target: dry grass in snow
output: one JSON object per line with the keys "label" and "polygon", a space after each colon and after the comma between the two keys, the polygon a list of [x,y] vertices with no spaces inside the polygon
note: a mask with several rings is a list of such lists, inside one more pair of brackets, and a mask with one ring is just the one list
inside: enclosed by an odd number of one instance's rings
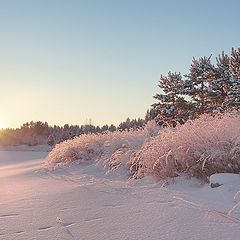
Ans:
{"label": "dry grass in snow", "polygon": [[133,131],[122,131],[108,132],[101,134],[94,134],[82,135],[71,140],[66,141],[56,145],[54,149],[50,153],[48,157],[47,164],[49,166],[60,166],[73,163],[79,163],[84,162],[95,161],[111,168],[117,168],[120,166],[126,167],[129,159],[134,152],[141,148],[141,147],[145,141],[158,133],[159,127],[153,122],[149,122],[143,130]]}
{"label": "dry grass in snow", "polygon": [[178,126],[174,129],[167,128],[167,129],[147,143],[138,151],[137,156],[132,162],[131,165],[135,166],[135,176],[152,175],[159,179],[169,177],[174,177],[184,173],[190,176],[194,176],[206,180],[211,174],[216,173],[224,172],[239,173],[240,169],[240,118],[239,114],[233,113],[226,113],[214,117],[209,115],[202,115],[200,118],[193,121],[188,121],[186,124]]}
{"label": "dry grass in snow", "polygon": [[236,113],[228,113],[215,116],[203,115],[200,118],[193,121],[189,121],[183,125],[179,125],[175,129],[169,128],[160,131],[152,121],[143,130],[124,132],[117,132],[94,135],[83,135],[75,139],[66,141],[56,146],[49,155],[47,164],[51,166],[57,166],[76,162],[91,161],[95,161],[113,169],[122,167],[135,177],[142,177],[148,175],[161,179],[178,176],[182,174],[189,176],[194,176],[207,181],[209,176],[214,173],[226,172],[239,173],[240,169],[240,115]]}

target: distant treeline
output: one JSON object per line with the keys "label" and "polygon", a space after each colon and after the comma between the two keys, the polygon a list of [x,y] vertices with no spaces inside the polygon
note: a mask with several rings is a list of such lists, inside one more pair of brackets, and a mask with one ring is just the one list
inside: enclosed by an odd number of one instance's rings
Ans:
{"label": "distant treeline", "polygon": [[128,118],[118,126],[110,125],[105,125],[101,127],[90,124],[80,125],[82,126],[65,124],[63,127],[55,126],[49,126],[47,122],[43,123],[42,121],[26,123],[19,128],[15,129],[8,129],[0,130],[0,145],[20,145],[24,144],[31,145],[45,144],[54,145],[63,141],[73,138],[82,134],[110,132],[118,130],[123,131],[133,129],[138,129],[143,128],[148,121],[153,119],[161,126],[175,126],[179,124],[183,124],[190,119],[195,119],[206,113],[211,114],[221,113],[231,110],[240,111],[240,48],[234,49],[233,47],[230,56],[222,52],[216,59],[215,64],[212,64],[211,57],[202,57],[198,59],[193,58],[188,75],[183,76],[179,73],[175,73],[169,72],[167,76],[161,75],[159,83],[160,92],[154,96],[156,101],[147,112],[144,119],[139,118],[131,120]]}
{"label": "distant treeline", "polygon": [[139,119],[133,119],[127,118],[126,121],[120,123],[119,126],[112,125],[95,126],[91,124],[80,125],[72,125],[66,124],[62,127],[54,125],[55,126],[49,126],[48,122],[43,122],[39,121],[35,122],[25,123],[19,128],[15,129],[4,129],[0,130],[0,145],[6,146],[13,145],[26,145],[33,146],[41,144],[55,145],[56,144],[66,140],[71,139],[82,134],[99,133],[103,133],[108,131],[112,132],[118,130],[123,131],[133,129],[138,129],[143,127],[150,117],[150,111],[147,112],[145,119],[137,118]]}

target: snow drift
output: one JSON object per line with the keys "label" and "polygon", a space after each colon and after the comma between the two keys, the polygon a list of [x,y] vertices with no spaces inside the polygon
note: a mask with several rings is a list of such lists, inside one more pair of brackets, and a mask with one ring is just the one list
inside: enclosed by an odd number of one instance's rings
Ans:
{"label": "snow drift", "polygon": [[184,174],[188,176],[194,176],[208,181],[208,178],[211,174],[223,172],[239,173],[240,169],[240,115],[234,112],[213,116],[204,114],[198,119],[186,122],[184,125],[179,125],[175,128],[167,128],[160,130],[153,122],[149,122],[147,126],[142,130],[125,132],[117,132],[101,134],[83,135],[72,140],[69,140],[57,145],[50,153],[46,165],[53,166],[63,165],[75,162],[79,163],[85,161],[95,161],[113,169],[123,167],[133,176],[139,178],[148,175],[154,176],[158,179],[164,179],[170,177],[175,177]]}

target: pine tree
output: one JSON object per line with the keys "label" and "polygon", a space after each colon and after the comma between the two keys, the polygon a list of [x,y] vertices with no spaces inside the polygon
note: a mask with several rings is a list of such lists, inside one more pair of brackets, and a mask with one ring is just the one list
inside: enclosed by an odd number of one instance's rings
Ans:
{"label": "pine tree", "polygon": [[232,48],[230,64],[230,68],[232,76],[233,79],[240,80],[240,48],[238,48],[236,49]]}
{"label": "pine tree", "polygon": [[203,113],[212,112],[214,107],[213,108],[212,102],[215,96],[214,97],[214,92],[212,88],[211,82],[214,80],[215,76],[215,69],[211,62],[211,56],[209,57],[204,57],[197,60],[197,59],[193,58],[191,66],[189,75],[186,76],[187,78],[184,84],[184,88],[183,93],[188,96],[191,97],[192,103],[195,109],[194,114],[193,112],[193,117],[197,117]]}
{"label": "pine tree", "polygon": [[169,72],[167,76],[165,76],[161,75],[160,80],[158,85],[163,93],[161,94],[157,94],[153,97],[159,102],[152,105],[154,109],[157,113],[157,117],[155,118],[158,124],[163,125],[167,125],[176,126],[177,123],[182,123],[186,120],[187,116],[187,102],[181,95],[182,88],[183,86],[183,82],[182,77],[180,73],[173,73]]}
{"label": "pine tree", "polygon": [[240,48],[234,49],[233,47],[232,49],[230,62],[231,80],[230,89],[228,93],[228,99],[227,104],[229,108],[240,109]]}
{"label": "pine tree", "polygon": [[231,80],[230,65],[230,59],[228,55],[224,53],[224,50],[221,55],[219,53],[219,55],[216,59],[217,63],[217,67],[215,69],[215,80],[212,81],[211,84],[213,91],[212,104],[214,105],[214,109],[221,112],[227,108],[226,102],[228,101],[228,93],[230,89]]}
{"label": "pine tree", "polygon": [[152,106],[149,111],[149,109],[148,109],[145,115],[144,121],[145,121],[146,124],[148,121],[154,120],[157,116],[158,115],[156,111]]}
{"label": "pine tree", "polygon": [[115,125],[112,124],[110,125],[108,130],[111,132],[117,131],[115,130],[117,129]]}

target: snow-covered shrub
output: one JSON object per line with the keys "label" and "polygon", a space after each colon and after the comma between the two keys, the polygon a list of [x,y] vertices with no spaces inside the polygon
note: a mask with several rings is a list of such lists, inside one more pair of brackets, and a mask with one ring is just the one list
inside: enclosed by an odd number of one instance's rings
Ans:
{"label": "snow-covered shrub", "polygon": [[152,175],[159,179],[169,177],[175,177],[182,173],[184,173],[190,176],[195,176],[207,180],[210,175],[214,173],[225,172],[240,173],[240,116],[236,113],[225,113],[214,117],[209,115],[203,115],[198,119],[186,122],[184,125],[178,125],[175,129],[167,128],[158,135],[143,145],[141,149],[131,158],[132,173],[137,177],[141,177],[147,175]]}
{"label": "snow-covered shrub", "polygon": [[49,154],[46,164],[49,166],[54,166],[54,167],[73,163],[77,163],[89,161],[95,161],[100,164],[110,167],[112,169],[117,168],[121,166],[126,167],[128,166],[128,162],[130,158],[133,153],[140,149],[144,142],[157,134],[160,128],[156,125],[154,121],[150,121],[143,130],[129,131],[122,131],[108,132],[100,134],[85,134],[70,140],[68,140],[56,145],[53,149]]}

